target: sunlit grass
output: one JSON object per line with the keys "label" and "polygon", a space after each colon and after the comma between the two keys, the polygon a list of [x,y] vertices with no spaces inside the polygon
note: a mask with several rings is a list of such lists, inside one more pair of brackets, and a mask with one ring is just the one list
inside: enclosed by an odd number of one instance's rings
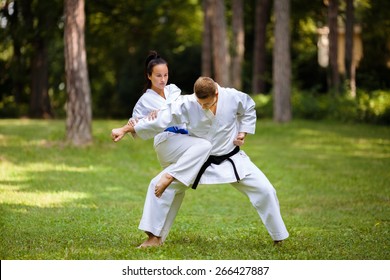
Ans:
{"label": "sunlit grass", "polygon": [[56,193],[48,192],[34,192],[12,191],[4,191],[0,200],[0,203],[5,204],[16,204],[25,206],[46,207],[60,207],[65,204],[78,199],[86,198],[89,196],[85,193],[67,192],[60,192]]}
{"label": "sunlit grass", "polygon": [[282,247],[274,247],[264,227],[247,199],[228,185],[199,186],[196,191],[189,190],[167,241],[162,247],[143,250],[136,249],[146,236],[137,229],[149,181],[160,170],[151,141],[135,140],[129,137],[117,144],[112,143],[109,137],[111,128],[121,125],[125,121],[93,121],[94,144],[81,149],[63,144],[65,123],[61,121],[24,120],[0,120],[0,259],[373,259],[390,259],[390,128],[378,126],[301,121],[280,125],[262,119],[258,123],[256,135],[247,137],[244,150],[267,176],[277,189],[283,217],[291,235]]}

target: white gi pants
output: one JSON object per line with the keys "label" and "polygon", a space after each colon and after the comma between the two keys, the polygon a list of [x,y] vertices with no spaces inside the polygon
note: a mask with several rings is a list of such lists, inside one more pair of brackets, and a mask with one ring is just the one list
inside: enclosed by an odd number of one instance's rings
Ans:
{"label": "white gi pants", "polygon": [[[207,140],[183,134],[172,134],[165,140],[155,146],[156,153],[161,166],[165,169],[164,173],[168,173],[185,185],[188,186],[193,183],[202,165],[206,161],[210,154],[212,147],[211,143]],[[158,182],[154,182],[154,186]]]}
{"label": "white gi pants", "polygon": [[[289,235],[281,216],[279,204],[275,189],[263,173],[252,163],[248,156],[246,164],[249,173],[246,177],[241,179],[239,183],[235,182],[230,184],[235,188],[247,196],[259,215],[268,232],[273,240],[285,240]],[[154,194],[154,187],[161,175],[171,168],[169,166],[152,180],[148,190],[145,202],[143,214],[142,218],[140,222],[139,229],[161,237],[163,242],[168,234],[184,198],[185,192],[188,188],[179,182],[175,181],[166,189],[161,198],[157,198]]]}

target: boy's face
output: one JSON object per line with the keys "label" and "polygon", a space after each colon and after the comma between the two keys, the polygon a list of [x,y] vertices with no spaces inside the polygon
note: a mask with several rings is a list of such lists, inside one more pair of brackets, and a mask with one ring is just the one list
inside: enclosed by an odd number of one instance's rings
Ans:
{"label": "boy's face", "polygon": [[212,96],[202,99],[197,98],[197,102],[201,105],[202,109],[207,110],[213,107],[217,103],[218,99],[218,92],[216,92],[214,96]]}

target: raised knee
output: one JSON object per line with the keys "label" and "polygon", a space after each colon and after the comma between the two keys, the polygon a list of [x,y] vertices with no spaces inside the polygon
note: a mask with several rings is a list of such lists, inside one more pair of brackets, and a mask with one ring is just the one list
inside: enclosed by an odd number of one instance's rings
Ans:
{"label": "raised knee", "polygon": [[201,145],[200,145],[202,149],[206,152],[207,152],[211,151],[212,147],[211,141],[210,143],[208,140],[206,140],[202,139]]}

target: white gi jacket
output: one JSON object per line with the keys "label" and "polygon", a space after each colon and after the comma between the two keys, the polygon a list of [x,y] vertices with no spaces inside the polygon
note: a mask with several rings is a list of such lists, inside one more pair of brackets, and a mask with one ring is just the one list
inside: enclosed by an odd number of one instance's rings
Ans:
{"label": "white gi jacket", "polygon": [[[231,88],[223,88],[218,86],[218,100],[216,113],[215,115],[209,110],[203,110],[196,98],[195,94],[182,96],[176,101],[169,104],[158,113],[158,117],[154,120],[150,121],[146,119],[139,121],[135,127],[135,131],[141,138],[146,139],[150,138],[164,130],[166,127],[179,124],[186,124],[189,134],[209,140],[213,146],[211,154],[216,156],[228,154],[235,148],[233,142],[239,132],[245,132],[251,134],[255,134],[256,120],[255,103],[249,95]],[[229,161],[225,161],[221,164],[208,167],[202,176],[199,184],[208,184],[229,183],[237,181],[233,171],[233,166]],[[242,150],[231,157],[235,164],[240,178],[244,178],[249,172],[246,167],[246,162],[250,161],[249,157]]]}
{"label": "white gi jacket", "polygon": [[[134,119],[141,119],[147,116],[151,111],[159,109],[164,108],[165,105],[171,103],[179,98],[181,94],[181,90],[174,84],[171,84],[164,87],[165,99],[153,90],[148,88],[145,93],[141,96],[134,107],[132,117]],[[171,135],[175,134],[171,132],[161,132],[155,136],[154,141],[154,146],[155,146],[164,141]],[[185,126],[181,124],[182,125],[176,125],[180,128],[185,128]]]}

